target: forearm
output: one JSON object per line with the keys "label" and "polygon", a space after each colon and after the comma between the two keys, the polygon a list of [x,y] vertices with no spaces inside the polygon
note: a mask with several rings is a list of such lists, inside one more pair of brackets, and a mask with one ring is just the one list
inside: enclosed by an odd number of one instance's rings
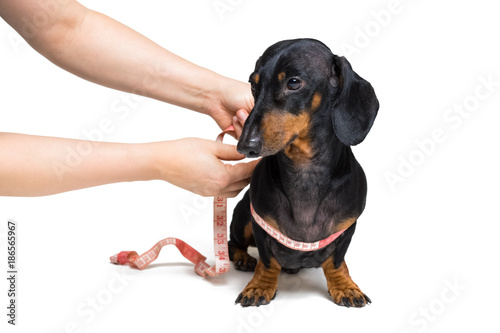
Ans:
{"label": "forearm", "polygon": [[[211,71],[193,64],[171,53],[145,37],[124,25],[104,15],[88,9],[73,0],[44,0],[54,6],[42,5],[43,1],[23,0],[4,0],[0,7],[2,16],[12,26],[39,52],[57,65],[81,77],[96,83],[116,89],[146,96],[204,113],[223,87],[232,81]],[[47,19],[46,23],[33,29],[26,29],[27,21],[42,11]]]}
{"label": "forearm", "polygon": [[7,133],[0,133],[0,196],[41,196],[106,184],[121,182],[159,179],[201,195],[209,196],[220,195],[233,197],[248,184],[257,161],[232,165],[224,164],[221,160],[239,160],[245,157],[236,151],[236,147],[213,141],[194,138],[138,144],[129,144],[97,142]]}
{"label": "forearm", "polygon": [[150,158],[140,144],[128,144],[95,142],[58,138],[6,133],[0,133],[0,192],[0,196],[40,196],[117,182],[155,179],[155,173]]}
{"label": "forearm", "polygon": [[46,43],[58,46],[45,54],[49,59],[61,67],[87,80],[112,88],[149,97],[204,113],[209,100],[215,96],[213,89],[217,88],[221,77],[213,72],[193,64],[182,58],[168,51],[126,26],[102,14],[84,8],[80,10],[85,12],[79,26],[69,30],[69,34],[65,36],[48,36],[53,40]]}

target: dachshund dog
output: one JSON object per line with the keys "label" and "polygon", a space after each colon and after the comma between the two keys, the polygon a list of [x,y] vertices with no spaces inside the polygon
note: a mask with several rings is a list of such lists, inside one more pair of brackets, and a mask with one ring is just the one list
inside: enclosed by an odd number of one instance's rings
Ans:
{"label": "dachshund dog", "polygon": [[[327,282],[327,287],[334,303],[348,307],[362,307],[372,302],[351,279],[344,257],[355,230],[357,219],[364,210],[367,190],[366,178],[350,147],[363,141],[370,130],[378,111],[379,104],[371,84],[355,73],[346,58],[335,56],[325,44],[313,39],[282,40],[268,48],[258,60],[249,80],[255,101],[255,106],[246,121],[237,147],[238,151],[248,157],[263,157],[254,170],[249,189],[235,208],[230,229],[229,253],[237,270],[256,271],[252,279],[235,300],[243,306],[257,306],[268,303],[276,296],[279,272],[296,273],[302,268],[322,266]],[[259,261],[248,254],[248,246],[257,246],[259,255]]]}

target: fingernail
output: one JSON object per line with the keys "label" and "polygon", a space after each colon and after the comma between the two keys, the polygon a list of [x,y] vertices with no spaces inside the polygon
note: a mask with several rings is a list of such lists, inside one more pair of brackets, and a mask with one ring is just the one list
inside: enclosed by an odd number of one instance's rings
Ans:
{"label": "fingernail", "polygon": [[232,121],[233,119],[233,124],[239,124],[239,120],[237,116],[233,116],[233,117]]}
{"label": "fingernail", "polygon": [[241,123],[244,123],[246,120],[248,116],[247,112],[243,110],[239,110],[236,114],[238,119]]}

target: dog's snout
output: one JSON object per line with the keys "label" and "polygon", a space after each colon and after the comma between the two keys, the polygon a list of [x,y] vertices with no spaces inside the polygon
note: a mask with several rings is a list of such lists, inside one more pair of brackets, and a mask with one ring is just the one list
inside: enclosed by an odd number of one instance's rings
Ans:
{"label": "dog's snout", "polygon": [[259,138],[255,137],[252,137],[247,140],[243,141],[239,141],[237,148],[238,152],[245,155],[246,157],[253,158],[257,157],[261,154],[262,148],[262,142]]}

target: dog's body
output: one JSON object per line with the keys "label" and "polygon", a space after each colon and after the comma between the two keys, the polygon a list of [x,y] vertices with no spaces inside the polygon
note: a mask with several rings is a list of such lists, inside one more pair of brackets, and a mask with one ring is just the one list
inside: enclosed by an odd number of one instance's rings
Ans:
{"label": "dog's body", "polygon": [[[355,73],[346,59],[337,57],[322,43],[311,39],[285,40],[271,46],[257,62],[256,67],[250,78],[255,99],[255,106],[247,120],[237,149],[249,157],[264,156],[255,169],[249,190],[235,208],[231,227],[230,256],[238,270],[255,270],[255,275],[236,301],[244,306],[268,304],[275,295],[278,276],[281,270],[291,273],[297,272],[302,268],[323,266],[329,290],[336,304],[348,306],[363,306],[371,301],[350,278],[344,257],[355,229],[357,219],[364,209],[367,187],[364,172],[354,157],[350,147],[361,142],[370,130],[378,110],[378,101],[370,84]],[[298,251],[280,243],[257,224],[251,213],[251,204],[256,214],[285,236],[299,242],[315,242],[343,230],[342,234],[331,243],[316,251]],[[246,252],[249,245],[257,246],[260,258],[258,262]]]}

